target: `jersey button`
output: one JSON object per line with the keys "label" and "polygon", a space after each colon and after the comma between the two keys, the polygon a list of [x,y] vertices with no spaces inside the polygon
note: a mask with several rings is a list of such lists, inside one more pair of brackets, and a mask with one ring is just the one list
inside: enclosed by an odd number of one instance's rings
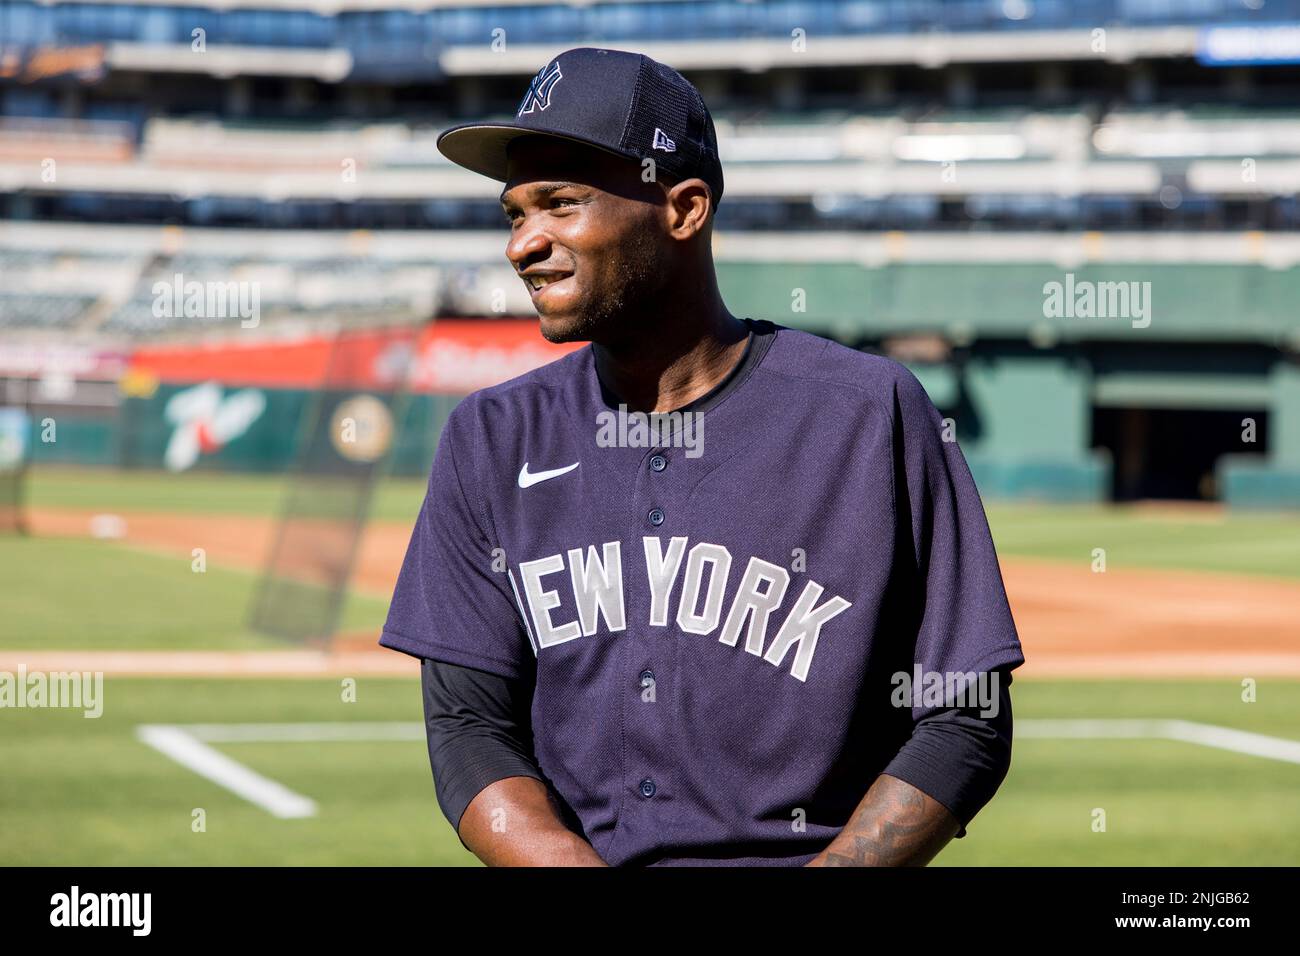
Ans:
{"label": "jersey button", "polygon": [[642,780],[639,787],[639,791],[642,796],[646,798],[652,797],[656,791],[656,787],[654,783],[651,779],[647,778]]}
{"label": "jersey button", "polygon": [[652,470],[656,472],[663,472],[667,466],[667,459],[662,455],[656,454],[650,458],[649,463]]}
{"label": "jersey button", "polygon": [[661,508],[653,508],[648,514],[648,518],[651,524],[655,526],[661,525],[665,519],[665,514]]}
{"label": "jersey button", "polygon": [[649,669],[645,669],[640,673],[639,678],[640,686],[644,687],[648,687],[654,684],[655,678],[653,671]]}

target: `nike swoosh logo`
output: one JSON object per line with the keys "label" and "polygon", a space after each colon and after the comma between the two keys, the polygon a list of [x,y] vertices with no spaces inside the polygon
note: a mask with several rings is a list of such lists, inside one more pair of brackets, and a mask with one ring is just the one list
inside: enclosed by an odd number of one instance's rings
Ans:
{"label": "nike swoosh logo", "polygon": [[565,474],[577,468],[581,462],[576,462],[569,466],[530,474],[528,470],[528,465],[526,461],[518,476],[518,484],[520,488],[526,488],[539,483]]}

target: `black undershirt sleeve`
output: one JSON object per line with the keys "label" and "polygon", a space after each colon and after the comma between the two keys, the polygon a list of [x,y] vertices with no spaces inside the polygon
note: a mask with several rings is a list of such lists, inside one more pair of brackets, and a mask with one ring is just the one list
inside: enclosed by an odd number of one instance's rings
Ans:
{"label": "black undershirt sleeve", "polygon": [[951,708],[929,715],[916,723],[912,736],[883,771],[912,785],[945,806],[962,825],[957,837],[966,836],[966,827],[995,794],[1009,770],[1012,738],[1012,716],[1009,689],[1012,674],[1006,670],[997,670],[998,706],[996,715],[982,716],[979,707]]}
{"label": "black undershirt sleeve", "polygon": [[473,668],[426,659],[422,660],[422,683],[428,751],[439,806],[457,833],[463,814],[476,795],[492,783],[512,776],[527,776],[545,780],[534,758],[530,715],[533,687],[532,679],[510,679]]}

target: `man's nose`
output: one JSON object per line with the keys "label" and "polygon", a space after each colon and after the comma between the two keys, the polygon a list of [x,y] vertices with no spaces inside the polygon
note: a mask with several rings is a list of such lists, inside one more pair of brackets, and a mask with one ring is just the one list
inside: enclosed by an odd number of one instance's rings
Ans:
{"label": "man's nose", "polygon": [[535,225],[530,225],[527,219],[513,232],[507,245],[506,254],[508,258],[518,271],[527,267],[528,263],[540,257],[544,258],[550,242],[544,231]]}

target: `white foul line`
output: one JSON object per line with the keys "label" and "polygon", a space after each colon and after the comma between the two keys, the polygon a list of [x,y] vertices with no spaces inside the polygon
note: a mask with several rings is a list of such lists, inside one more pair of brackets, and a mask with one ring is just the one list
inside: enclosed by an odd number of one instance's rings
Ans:
{"label": "white foul line", "polygon": [[[317,815],[317,805],[310,799],[292,791],[213,749],[208,743],[407,741],[425,740],[424,726],[417,722],[142,725],[136,728],[138,739],[196,773],[280,818],[303,818]],[[1034,739],[1161,739],[1178,741],[1300,765],[1300,742],[1225,727],[1173,719],[1039,719],[1016,721],[1014,735]]]}
{"label": "white foul line", "polygon": [[185,731],[197,739],[211,743],[279,742],[424,741],[426,737],[423,725],[417,722],[333,722],[329,723],[208,724],[181,725]]}
{"label": "white foul line", "polygon": [[1174,719],[1130,720],[1114,719],[1044,720],[1017,721],[1013,736],[1047,739],[1165,739],[1183,742],[1285,762],[1300,764],[1300,742],[1213,725]]}
{"label": "white foul line", "polygon": [[258,774],[246,766],[220,753],[180,727],[164,725],[142,725],[137,728],[137,738],[185,767],[271,813],[275,817],[287,819],[313,817],[317,812],[317,805],[311,800],[286,788],[280,784]]}

